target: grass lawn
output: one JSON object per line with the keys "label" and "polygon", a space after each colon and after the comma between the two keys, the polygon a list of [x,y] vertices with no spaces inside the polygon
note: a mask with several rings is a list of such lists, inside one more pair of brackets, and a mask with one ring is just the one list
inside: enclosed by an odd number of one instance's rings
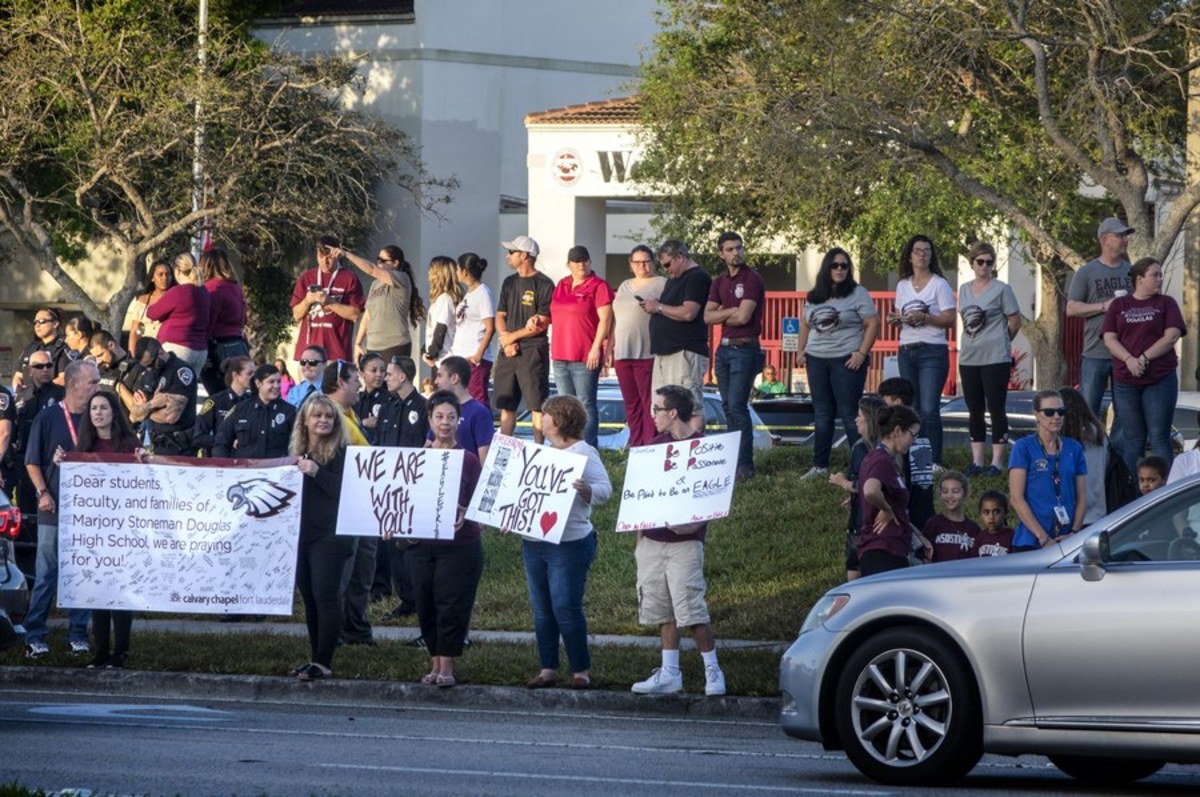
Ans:
{"label": "grass lawn", "polygon": [[[846,513],[839,505],[845,493],[824,482],[801,482],[797,477],[811,466],[811,448],[782,447],[758,454],[758,477],[736,488],[730,517],[710,524],[706,545],[708,601],[717,637],[790,642],[813,601],[844,578],[843,548]],[[307,656],[303,638],[184,635],[139,633],[135,622],[133,667],[158,670],[280,675]],[[586,608],[591,633],[656,636],[656,629],[639,626],[636,618],[634,535],[613,532],[619,503],[616,496],[592,514],[601,538],[587,589]],[[488,532],[484,539],[486,564],[471,625],[476,630],[532,631],[519,538]],[[341,649],[335,662],[339,676],[408,680],[422,675],[426,654],[397,643],[382,643],[378,647]],[[477,644],[464,656],[462,674],[474,683],[521,684],[532,674],[537,658],[532,645]],[[753,695],[775,694],[778,656],[768,651],[722,652],[731,693]],[[658,664],[656,650],[594,649],[596,684],[602,688],[626,688]],[[618,496],[624,475],[623,455],[603,452]],[[415,625],[413,617],[400,622],[383,616],[395,603],[385,602],[372,605],[373,622],[379,625]],[[960,468],[969,462],[966,448],[946,451],[947,466]],[[991,488],[1005,489],[1004,478],[974,480],[974,493]],[[25,663],[20,650],[0,655],[0,664]],[[51,664],[79,663],[57,652],[45,660]],[[685,656],[685,673],[697,680],[699,668]],[[834,467],[844,467],[846,452],[834,451]],[[291,619],[303,623],[303,610],[297,602]],[[968,515],[977,516],[970,497]],[[691,692],[701,684],[686,683]]]}

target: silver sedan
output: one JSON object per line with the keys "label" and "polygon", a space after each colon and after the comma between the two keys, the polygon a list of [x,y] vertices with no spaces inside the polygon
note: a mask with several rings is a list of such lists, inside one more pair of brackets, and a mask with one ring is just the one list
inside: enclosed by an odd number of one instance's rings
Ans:
{"label": "silver sedan", "polygon": [[871,779],[896,786],[951,782],[970,772],[983,753],[1046,755],[1061,770],[1077,778],[1107,784],[1149,777],[1167,762],[1200,763],[1200,542],[1200,477],[1192,477],[1145,496],[1050,549],[1007,556],[920,566],[855,581],[830,591],[815,604],[781,664],[782,726],[786,734],[844,751],[853,764]]}

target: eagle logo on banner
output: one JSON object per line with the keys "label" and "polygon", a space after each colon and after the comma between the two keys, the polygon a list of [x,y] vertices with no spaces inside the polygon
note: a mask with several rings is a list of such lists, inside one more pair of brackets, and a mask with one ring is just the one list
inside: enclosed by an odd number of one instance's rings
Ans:
{"label": "eagle logo on banner", "polygon": [[226,498],[230,501],[232,509],[236,510],[244,506],[246,515],[257,518],[269,518],[279,513],[288,506],[296,493],[265,478],[255,478],[238,482],[228,488]]}

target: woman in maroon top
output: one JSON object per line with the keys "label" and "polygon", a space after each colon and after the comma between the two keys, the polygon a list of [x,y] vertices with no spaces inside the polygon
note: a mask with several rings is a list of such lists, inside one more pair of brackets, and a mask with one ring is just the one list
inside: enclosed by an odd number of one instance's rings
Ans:
{"label": "woman in maroon top", "polygon": [[[420,681],[424,684],[449,687],[455,686],[454,659],[462,654],[483,566],[483,553],[479,523],[465,519],[465,512],[481,474],[481,464],[473,452],[464,451],[464,455],[454,536],[450,539],[420,540],[407,549],[405,556],[409,569],[421,633],[431,658],[431,670]],[[427,409],[433,438],[432,449],[458,449],[456,434],[459,417],[459,401],[449,391],[438,391],[428,398]]]}
{"label": "woman in maroon top", "polygon": [[908,515],[909,494],[897,464],[898,458],[906,455],[920,429],[920,419],[913,410],[903,406],[881,408],[878,417],[881,442],[864,460],[859,473],[861,512],[862,521],[857,549],[861,575],[866,576],[907,566],[913,530]]}
{"label": "woman in maroon top", "polygon": [[1103,340],[1113,359],[1113,404],[1124,434],[1120,449],[1131,473],[1137,473],[1137,461],[1144,455],[1148,442],[1151,453],[1163,458],[1169,465],[1173,458],[1170,431],[1178,394],[1176,343],[1187,331],[1179,306],[1173,298],[1162,294],[1163,274],[1161,263],[1153,258],[1143,258],[1130,267],[1129,279],[1133,289],[1132,295],[1120,296],[1110,302],[1102,327]]}
{"label": "woman in maroon top", "polygon": [[209,311],[209,294],[200,283],[200,274],[191,255],[184,253],[176,257],[174,264],[177,284],[167,290],[161,299],[147,308],[146,314],[149,319],[162,322],[157,338],[165,350],[174,353],[189,364],[198,375],[207,357],[207,350]]}
{"label": "woman in maroon top", "polygon": [[235,356],[249,356],[249,349],[244,337],[244,329],[246,317],[246,303],[242,287],[237,281],[226,252],[218,247],[202,252],[200,259],[200,270],[205,279],[204,286],[209,295],[209,308],[207,328],[207,360],[200,377],[210,395],[217,395],[224,387],[221,366],[224,361]]}
{"label": "woman in maroon top", "polygon": [[[93,395],[80,425],[75,451],[95,453],[134,453],[137,447],[137,439],[118,398],[110,392],[100,391]],[[133,612],[128,610],[92,610],[92,622],[96,655],[87,665],[88,668],[123,669],[129,649]],[[60,447],[54,455],[55,463],[61,463],[64,452]],[[113,643],[110,653],[110,639]]]}

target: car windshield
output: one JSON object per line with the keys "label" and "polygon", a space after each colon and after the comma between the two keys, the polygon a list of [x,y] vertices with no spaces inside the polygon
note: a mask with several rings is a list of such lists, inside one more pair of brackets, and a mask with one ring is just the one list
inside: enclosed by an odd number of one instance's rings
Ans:
{"label": "car windshield", "polygon": [[1138,513],[1110,532],[1110,561],[1165,561],[1200,560],[1200,542],[1197,538],[1200,530],[1200,489],[1186,489],[1149,509]]}

